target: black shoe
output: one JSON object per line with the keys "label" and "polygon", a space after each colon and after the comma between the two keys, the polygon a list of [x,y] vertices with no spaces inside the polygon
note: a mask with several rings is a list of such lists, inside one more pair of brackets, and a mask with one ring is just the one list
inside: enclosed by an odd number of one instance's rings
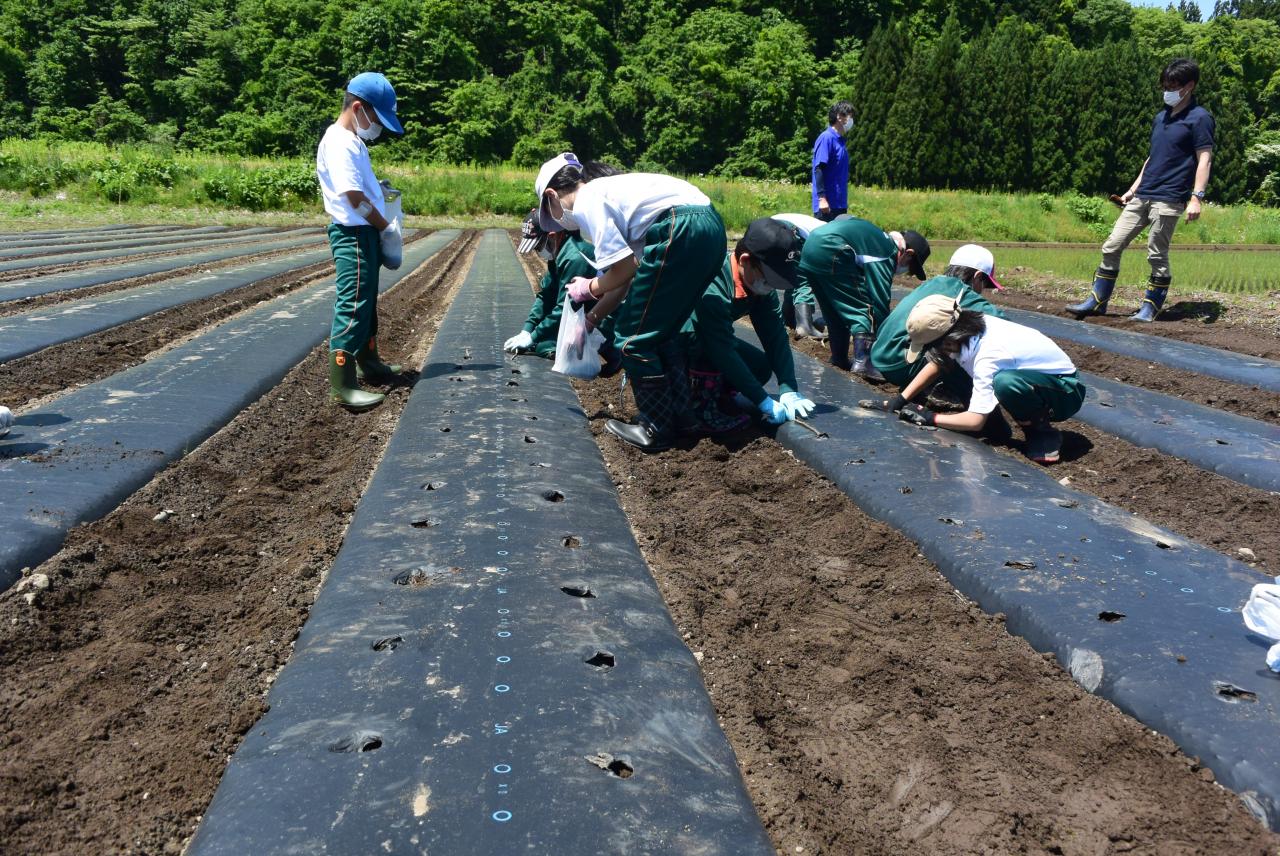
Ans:
{"label": "black shoe", "polygon": [[1006,445],[1013,439],[1012,429],[998,406],[988,417],[979,435],[993,445]]}
{"label": "black shoe", "polygon": [[670,439],[661,437],[642,421],[632,424],[625,423],[611,419],[606,422],[605,427],[608,432],[616,436],[633,446],[647,452],[656,452],[665,450],[671,447]]}
{"label": "black shoe", "polygon": [[1051,424],[1048,414],[1046,413],[1038,416],[1029,423],[1021,423],[1026,440],[1025,455],[1030,459],[1042,465],[1059,462],[1062,442],[1062,433]]}

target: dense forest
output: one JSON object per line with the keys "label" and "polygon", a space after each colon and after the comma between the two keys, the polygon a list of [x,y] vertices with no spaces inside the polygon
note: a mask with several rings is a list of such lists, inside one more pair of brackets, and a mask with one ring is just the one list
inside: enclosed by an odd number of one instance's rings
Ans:
{"label": "dense forest", "polygon": [[308,154],[339,107],[342,83],[362,69],[386,72],[398,91],[405,137],[385,144],[383,156],[434,162],[534,164],[564,149],[641,168],[807,181],[810,148],[834,99],[849,98],[857,108],[857,125],[850,138],[855,182],[900,187],[940,187],[1050,192],[1123,190],[1145,155],[1151,117],[1160,105],[1157,71],[1171,56],[1192,55],[1203,65],[1199,97],[1217,118],[1218,146],[1210,199],[1280,204],[1280,0],[1223,0],[1207,22],[1188,0],[1176,9],[1135,8],[1122,0],[927,0],[919,4],[862,0],[378,0],[342,4],[313,0],[56,0],[0,0],[0,131],[5,137],[150,143],[248,156]]}

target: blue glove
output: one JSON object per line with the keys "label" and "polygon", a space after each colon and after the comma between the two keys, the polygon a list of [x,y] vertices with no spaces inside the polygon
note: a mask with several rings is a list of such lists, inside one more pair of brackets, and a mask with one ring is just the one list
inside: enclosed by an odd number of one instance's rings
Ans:
{"label": "blue glove", "polygon": [[781,404],[770,396],[766,396],[758,406],[759,409],[769,423],[777,425],[788,421],[789,417],[787,409]]}
{"label": "blue glove", "polygon": [[788,419],[803,418],[808,417],[815,406],[814,402],[794,392],[787,392],[780,395],[779,402],[786,411]]}

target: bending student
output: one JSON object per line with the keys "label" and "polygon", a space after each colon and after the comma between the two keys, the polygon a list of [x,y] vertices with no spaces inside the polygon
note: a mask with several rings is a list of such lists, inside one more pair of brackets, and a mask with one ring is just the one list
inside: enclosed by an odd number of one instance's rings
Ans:
{"label": "bending student", "polygon": [[[859,374],[871,380],[882,379],[870,361],[872,343],[879,326],[889,313],[892,281],[895,274],[909,272],[922,282],[926,277],[923,266],[930,253],[929,243],[915,231],[887,232],[867,221],[855,217],[832,222],[813,231],[805,242],[799,265],[801,284],[811,286],[825,317],[833,365]],[[848,353],[851,332],[854,346],[854,361],[850,362]]]}
{"label": "bending student", "polygon": [[588,180],[581,162],[569,152],[544,163],[534,185],[540,201],[539,224],[545,231],[580,231],[595,247],[594,267],[599,275],[571,280],[567,292],[576,302],[601,301],[587,316],[589,324],[597,325],[613,311],[615,323],[614,339],[632,387],[638,412],[635,425],[609,419],[606,430],[644,451],[668,449],[679,432],[697,432],[700,425],[690,406],[691,397],[685,360],[676,337],[700,297],[721,268],[727,240],[722,220],[707,197],[692,184],[666,175],[633,173]]}
{"label": "bending student", "polygon": [[905,361],[915,363],[928,349],[931,358],[901,394],[909,401],[940,377],[939,361],[952,360],[972,378],[973,390],[966,413],[937,414],[920,405],[906,404],[898,416],[915,424],[971,432],[980,431],[997,406],[1003,406],[1025,432],[1025,455],[1038,463],[1053,463],[1060,458],[1061,434],[1051,423],[1072,417],[1083,405],[1086,389],[1069,357],[1048,337],[1031,328],[962,308],[957,299],[935,294],[922,300],[912,310],[906,323],[910,342]]}

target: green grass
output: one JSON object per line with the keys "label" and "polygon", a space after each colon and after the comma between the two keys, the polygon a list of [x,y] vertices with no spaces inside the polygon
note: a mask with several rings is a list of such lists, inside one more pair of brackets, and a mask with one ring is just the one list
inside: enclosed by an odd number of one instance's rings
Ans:
{"label": "green grass", "polygon": [[[146,146],[111,148],[100,145],[12,140],[0,141],[0,229],[6,231],[121,222],[324,223],[310,159],[239,159]],[[1103,200],[1074,196],[851,188],[851,212],[891,229],[914,228],[932,239],[967,241],[1026,241],[1100,243],[1110,229],[1116,210]],[[374,149],[375,169],[403,190],[405,209],[411,226],[516,226],[533,203],[534,172],[505,167],[459,167],[383,161]],[[690,176],[714,201],[731,233],[739,234],[753,218],[779,212],[807,212],[810,204],[808,186],[782,182]],[[1198,223],[1181,225],[1174,243],[1280,244],[1280,209],[1241,206],[1210,206]]]}
{"label": "green grass", "polygon": [[[1183,250],[1170,253],[1170,264],[1173,276],[1172,291],[1179,293],[1214,291],[1232,294],[1256,294],[1280,290],[1280,247],[1275,251]],[[1090,283],[1099,260],[1098,250],[1024,248],[995,248],[998,277],[1016,282],[1033,273],[1060,279]],[[1150,271],[1146,261],[1145,248],[1125,252],[1118,285],[1139,287],[1145,284]]]}

